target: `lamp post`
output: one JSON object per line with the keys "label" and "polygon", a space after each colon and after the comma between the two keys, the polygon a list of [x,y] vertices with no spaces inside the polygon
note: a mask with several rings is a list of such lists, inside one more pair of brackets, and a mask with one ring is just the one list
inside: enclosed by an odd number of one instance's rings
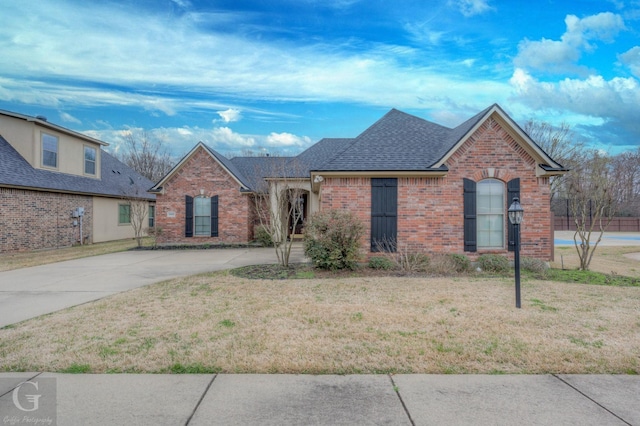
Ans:
{"label": "lamp post", "polygon": [[520,281],[520,225],[522,221],[524,212],[519,202],[519,198],[515,197],[514,196],[513,201],[508,210],[508,215],[510,223],[514,226],[515,250],[514,255],[515,281],[516,303],[516,308],[521,308]]}

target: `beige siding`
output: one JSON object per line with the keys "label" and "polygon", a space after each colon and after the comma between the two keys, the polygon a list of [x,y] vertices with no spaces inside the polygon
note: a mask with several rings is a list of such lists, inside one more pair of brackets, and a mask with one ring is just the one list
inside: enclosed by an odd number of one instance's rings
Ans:
{"label": "beige siding", "polygon": [[8,116],[0,115],[0,135],[12,145],[12,147],[34,167],[36,167],[34,150],[35,149],[34,134],[34,124]]}
{"label": "beige siding", "polygon": [[[0,134],[29,162],[31,167],[55,171],[63,173],[100,179],[100,167],[101,155],[100,144],[83,139],[45,127],[37,123],[0,114]],[[58,138],[58,163],[56,168],[44,167],[42,163],[42,137],[45,133]],[[86,175],[84,171],[84,151],[85,145],[96,149],[96,175]]]}
{"label": "beige siding", "polygon": [[[130,238],[134,238],[135,236],[133,228],[130,224],[121,226],[118,222],[119,208],[119,204],[126,204],[126,200],[100,197],[93,197],[93,204],[94,217],[93,228],[93,232],[92,239],[94,243]],[[148,226],[148,219],[145,214],[145,219],[143,225],[143,233]]]}

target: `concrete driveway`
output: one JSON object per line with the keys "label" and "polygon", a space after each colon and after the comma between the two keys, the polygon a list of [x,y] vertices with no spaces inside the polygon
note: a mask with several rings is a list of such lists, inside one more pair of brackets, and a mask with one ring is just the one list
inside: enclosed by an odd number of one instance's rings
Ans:
{"label": "concrete driveway", "polygon": [[[128,251],[3,272],[0,272],[0,327],[105,297],[116,293],[173,278],[255,264],[277,263],[277,259],[273,248],[245,248],[241,249],[180,250]],[[291,261],[296,262],[304,261],[302,246],[297,244],[292,250]]]}

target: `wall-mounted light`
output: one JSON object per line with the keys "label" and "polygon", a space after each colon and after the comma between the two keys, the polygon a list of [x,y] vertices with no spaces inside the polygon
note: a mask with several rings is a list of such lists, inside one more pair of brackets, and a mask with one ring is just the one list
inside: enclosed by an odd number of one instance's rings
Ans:
{"label": "wall-mounted light", "polygon": [[319,175],[317,175],[314,179],[314,183],[320,183],[324,181],[324,180],[323,176]]}

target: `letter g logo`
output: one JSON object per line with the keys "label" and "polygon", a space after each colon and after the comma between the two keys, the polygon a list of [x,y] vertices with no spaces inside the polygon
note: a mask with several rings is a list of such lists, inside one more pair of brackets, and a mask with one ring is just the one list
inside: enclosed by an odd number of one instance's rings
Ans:
{"label": "letter g logo", "polygon": [[42,395],[38,394],[30,395],[24,395],[29,403],[33,403],[33,408],[27,409],[22,406],[19,400],[19,392],[22,386],[26,384],[30,384],[38,391],[38,383],[36,382],[27,381],[20,384],[13,392],[12,397],[14,405],[20,410],[26,412],[30,412],[38,410],[39,406],[39,399]]}

